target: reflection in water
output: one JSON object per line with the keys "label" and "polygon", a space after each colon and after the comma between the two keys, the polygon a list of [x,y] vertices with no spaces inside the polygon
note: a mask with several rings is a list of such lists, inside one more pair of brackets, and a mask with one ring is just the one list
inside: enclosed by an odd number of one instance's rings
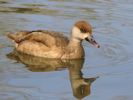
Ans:
{"label": "reflection in water", "polygon": [[83,60],[75,60],[77,61],[72,61],[70,62],[70,66],[68,68],[70,76],[71,86],[72,86],[73,94],[75,97],[80,99],[90,94],[91,83],[96,80],[97,77],[91,78],[84,78],[81,70],[83,66]]}
{"label": "reflection in water", "polygon": [[8,2],[4,1],[0,1],[0,4],[6,4]]}
{"label": "reflection in water", "polygon": [[35,57],[28,55],[16,52],[16,51],[12,52],[7,55],[8,58],[16,60],[19,62],[21,62],[26,65],[28,69],[34,72],[45,72],[54,71],[58,71],[62,69],[67,68],[69,72],[70,80],[73,92],[73,94],[76,98],[81,99],[90,94],[91,83],[97,79],[97,77],[91,78],[84,78],[82,73],[81,70],[83,66],[84,60],[85,59],[69,60],[52,59],[41,58],[39,57]]}
{"label": "reflection in water", "polygon": [[43,8],[35,7],[30,8],[32,7],[27,8],[29,7],[20,7],[22,8],[17,7],[0,7],[1,8],[0,11],[1,12],[8,13],[12,12],[19,13],[26,13],[30,14],[28,13],[33,14],[46,14],[44,15],[51,14],[55,15],[59,12],[58,11],[45,8],[41,9]]}

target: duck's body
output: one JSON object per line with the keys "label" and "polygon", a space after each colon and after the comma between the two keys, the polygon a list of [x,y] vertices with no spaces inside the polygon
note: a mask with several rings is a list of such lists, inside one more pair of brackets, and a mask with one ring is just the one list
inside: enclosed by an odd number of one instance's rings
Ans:
{"label": "duck's body", "polygon": [[[24,31],[18,32],[14,34],[8,34],[8,37],[15,41],[16,45],[16,50],[23,53],[35,56],[48,58],[65,59],[77,59],[84,58],[84,51],[81,41],[82,43],[82,40],[89,36],[87,32],[87,34],[83,33],[80,32],[80,29],[77,28],[80,28],[82,25],[82,30],[85,31],[86,31],[84,27],[83,26],[84,24],[88,25],[90,25],[83,21],[79,21],[81,22],[77,22],[72,30],[72,35],[70,39],[70,40],[66,37],[64,37],[61,33],[50,31],[41,30],[33,31]],[[91,29],[89,30],[88,28],[88,31],[91,31]],[[81,33],[83,36],[80,36]],[[77,27],[76,25],[77,23]],[[76,35],[77,33],[77,37]],[[88,39],[89,41],[89,38]]]}

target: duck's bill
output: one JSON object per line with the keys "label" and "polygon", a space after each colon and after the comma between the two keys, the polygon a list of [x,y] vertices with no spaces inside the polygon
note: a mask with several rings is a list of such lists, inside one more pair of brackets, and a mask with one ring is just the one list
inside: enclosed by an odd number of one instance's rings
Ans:
{"label": "duck's bill", "polygon": [[93,38],[88,39],[90,38],[85,38],[85,40],[89,42],[89,43],[93,45],[97,48],[100,48],[100,45],[96,42],[94,38],[92,37]]}

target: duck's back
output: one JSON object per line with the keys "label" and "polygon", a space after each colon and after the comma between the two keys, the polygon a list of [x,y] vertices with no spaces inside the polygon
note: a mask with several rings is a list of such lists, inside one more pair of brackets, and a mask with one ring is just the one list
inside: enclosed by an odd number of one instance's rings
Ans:
{"label": "duck's back", "polygon": [[55,56],[59,56],[58,52],[59,53],[61,54],[62,48],[66,46],[67,46],[69,41],[67,37],[64,37],[61,33],[52,31],[40,30],[36,30],[38,31],[23,31],[12,34],[8,34],[8,37],[15,41],[17,44],[16,50],[21,51],[21,52],[36,56],[40,56],[45,57],[45,56],[49,58],[55,58],[53,57],[58,58]]}
{"label": "duck's back", "polygon": [[53,31],[41,30],[38,30],[34,31],[20,31],[15,33],[11,33],[7,35],[10,39],[14,40],[16,43],[20,43],[27,40],[39,42],[41,43],[41,42],[48,46],[54,46],[52,45],[61,46],[65,46],[67,45],[69,41],[67,37],[66,37],[62,34],[58,32]]}

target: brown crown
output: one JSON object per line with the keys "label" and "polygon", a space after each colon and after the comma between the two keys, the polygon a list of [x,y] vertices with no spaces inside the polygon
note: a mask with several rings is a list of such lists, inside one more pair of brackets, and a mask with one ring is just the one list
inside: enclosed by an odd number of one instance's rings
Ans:
{"label": "brown crown", "polygon": [[83,33],[87,33],[88,31],[91,35],[92,33],[92,26],[88,23],[85,21],[79,21],[75,23],[75,26],[80,29],[80,31]]}

